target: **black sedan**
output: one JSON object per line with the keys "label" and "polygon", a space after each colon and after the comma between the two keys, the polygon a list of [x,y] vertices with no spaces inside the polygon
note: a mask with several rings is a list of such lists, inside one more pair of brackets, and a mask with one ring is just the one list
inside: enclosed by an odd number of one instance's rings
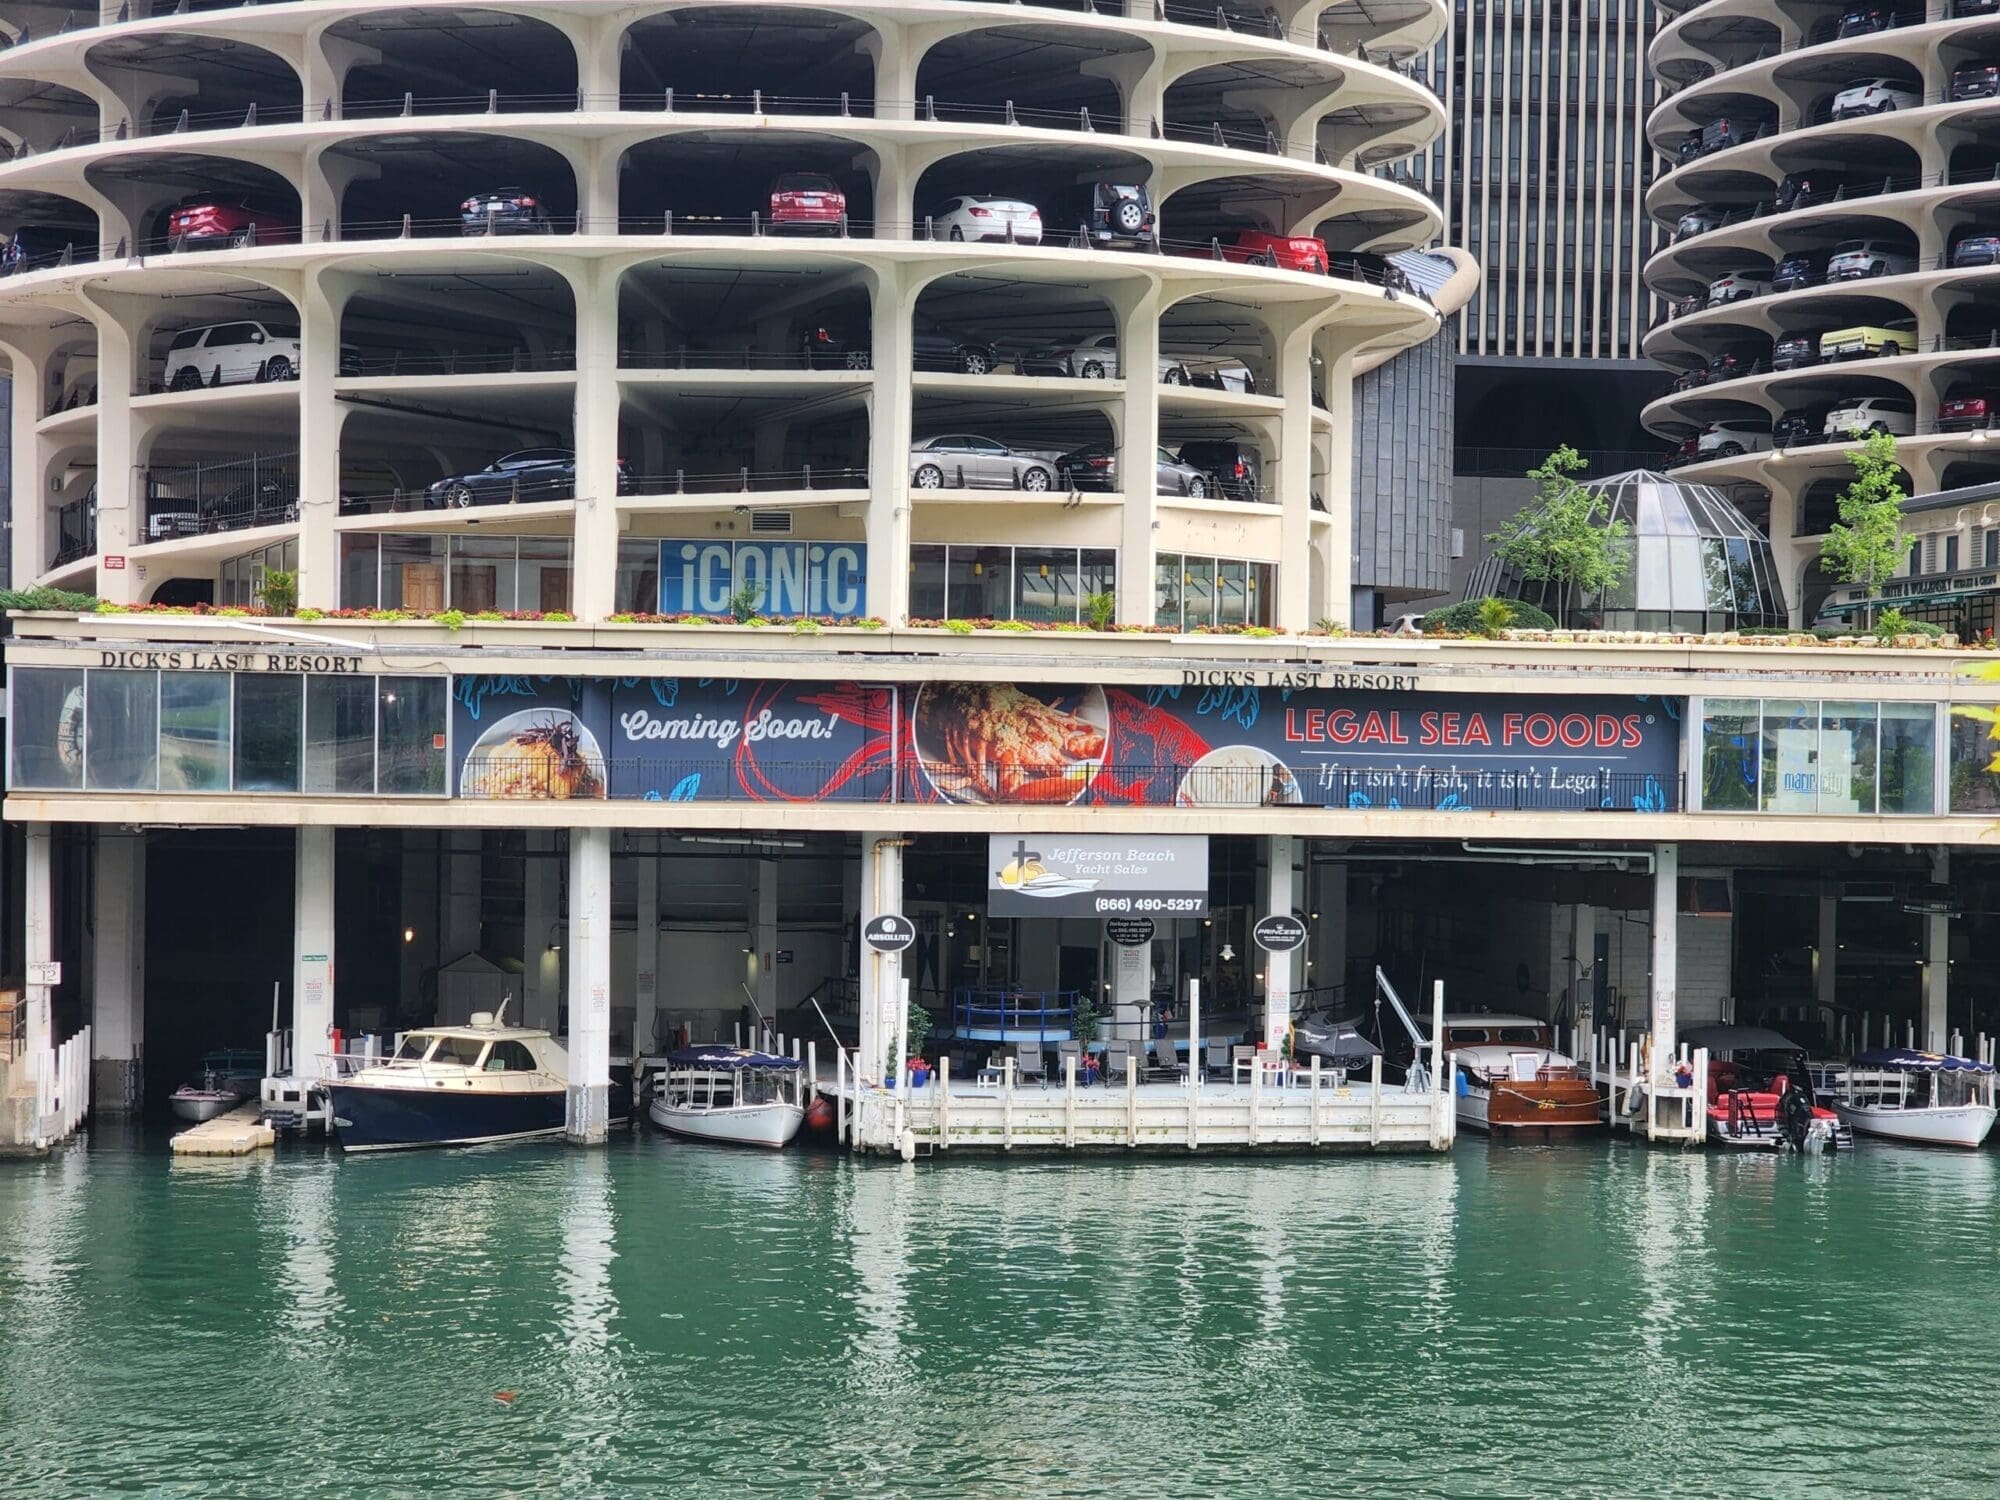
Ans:
{"label": "black sedan", "polygon": [[553,230],[546,208],[536,197],[520,187],[507,187],[487,192],[477,192],[463,200],[460,206],[462,232],[465,236],[516,234],[548,234]]}
{"label": "black sedan", "polygon": [[[990,343],[938,328],[915,328],[912,333],[912,364],[914,369],[956,372],[977,375],[992,373],[1000,364],[1000,354]],[[872,367],[871,343],[867,334],[813,325],[804,332],[802,341],[803,359],[808,369],[835,368],[863,371]]]}
{"label": "black sedan", "polygon": [[[425,508],[463,508],[477,505],[570,499],[575,492],[576,460],[572,449],[545,447],[520,450],[501,456],[482,471],[443,478],[427,488]],[[622,460],[619,465],[621,493],[625,486]]]}
{"label": "black sedan", "polygon": [[[1113,490],[1118,488],[1116,450],[1108,445],[1092,445],[1062,455],[1057,461],[1058,474],[1064,488],[1074,491],[1091,490]],[[1212,491],[1213,485],[1208,475],[1191,464],[1185,463],[1162,447],[1156,450],[1156,493],[1205,499]]]}

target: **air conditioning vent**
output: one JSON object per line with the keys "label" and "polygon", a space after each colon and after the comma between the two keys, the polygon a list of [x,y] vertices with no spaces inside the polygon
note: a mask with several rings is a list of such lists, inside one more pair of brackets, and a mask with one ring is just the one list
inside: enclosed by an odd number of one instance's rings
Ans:
{"label": "air conditioning vent", "polygon": [[792,531],[792,514],[786,511],[758,510],[751,513],[751,533],[756,534],[790,535]]}
{"label": "air conditioning vent", "polygon": [[1450,555],[1453,560],[1459,560],[1465,558],[1465,534],[1463,529],[1454,527],[1450,532]]}

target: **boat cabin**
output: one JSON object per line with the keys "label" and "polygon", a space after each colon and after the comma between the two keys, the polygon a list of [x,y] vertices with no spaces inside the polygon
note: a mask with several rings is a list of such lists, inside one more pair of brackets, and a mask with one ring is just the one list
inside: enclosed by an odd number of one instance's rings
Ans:
{"label": "boat cabin", "polygon": [[502,1026],[481,1012],[466,1025],[423,1028],[405,1033],[392,1057],[357,1074],[356,1081],[368,1081],[372,1073],[380,1083],[406,1082],[413,1071],[423,1076],[535,1080],[544,1085],[567,1077],[567,1058],[561,1046],[542,1030]]}
{"label": "boat cabin", "polygon": [[797,1059],[776,1055],[715,1047],[678,1050],[670,1054],[659,1088],[659,1096],[669,1109],[683,1111],[714,1111],[774,1104],[800,1104],[804,1071]]}

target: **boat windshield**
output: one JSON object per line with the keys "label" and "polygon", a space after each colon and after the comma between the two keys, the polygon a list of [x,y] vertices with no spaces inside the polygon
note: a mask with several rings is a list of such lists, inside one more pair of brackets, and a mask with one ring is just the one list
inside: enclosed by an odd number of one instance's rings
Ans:
{"label": "boat windshield", "polygon": [[432,1034],[419,1032],[407,1035],[395,1055],[395,1061],[417,1062],[423,1059],[429,1050],[435,1038]]}
{"label": "boat windshield", "polygon": [[1495,1028],[1493,1035],[1496,1042],[1506,1045],[1541,1045],[1543,1041],[1542,1028],[1535,1026],[1505,1026]]}
{"label": "boat windshield", "polygon": [[447,1036],[439,1038],[438,1045],[430,1060],[436,1062],[476,1067],[488,1043],[484,1039]]}

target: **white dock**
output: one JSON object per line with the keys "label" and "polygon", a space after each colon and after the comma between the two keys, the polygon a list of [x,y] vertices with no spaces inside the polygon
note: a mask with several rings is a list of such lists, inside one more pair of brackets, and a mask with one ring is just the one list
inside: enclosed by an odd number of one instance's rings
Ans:
{"label": "white dock", "polygon": [[[1603,1097],[1605,1119],[1612,1130],[1624,1129],[1653,1143],[1702,1144],[1706,1139],[1708,1118],[1706,1105],[1709,1056],[1705,1049],[1690,1051],[1683,1042],[1673,1059],[1653,1070],[1653,1038],[1649,1035],[1628,1039],[1582,1027],[1571,1032],[1568,1051]],[[1684,1086],[1674,1080],[1683,1067],[1690,1081]]]}
{"label": "white dock", "polygon": [[229,1111],[210,1120],[198,1123],[172,1137],[170,1144],[172,1152],[182,1155],[213,1156],[241,1156],[275,1146],[275,1132],[261,1120],[259,1102],[250,1100]]}
{"label": "white dock", "polygon": [[1140,1082],[1136,1064],[1121,1082],[1082,1084],[1071,1065],[1059,1079],[1022,1083],[1010,1063],[988,1084],[953,1081],[946,1066],[924,1087],[901,1090],[857,1082],[844,1068],[833,1086],[842,1140],[866,1148],[895,1150],[906,1158],[959,1151],[1048,1152],[1107,1150],[1127,1152],[1448,1150],[1456,1137],[1456,1116],[1445,1067],[1418,1093],[1399,1083],[1383,1084],[1378,1058],[1368,1078],[1343,1080],[1330,1069],[1258,1070],[1245,1082]]}

